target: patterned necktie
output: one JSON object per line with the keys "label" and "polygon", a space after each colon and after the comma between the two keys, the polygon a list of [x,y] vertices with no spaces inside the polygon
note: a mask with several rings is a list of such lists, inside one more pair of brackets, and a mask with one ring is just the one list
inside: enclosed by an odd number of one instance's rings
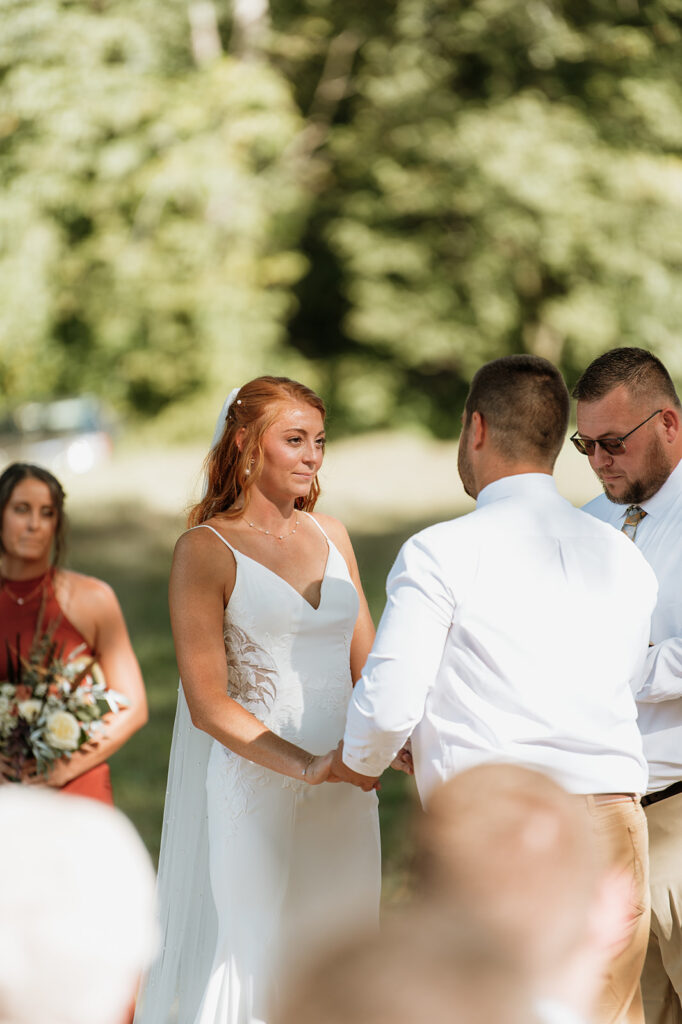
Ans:
{"label": "patterned necktie", "polygon": [[647,514],[639,505],[633,504],[626,509],[626,516],[621,530],[634,542],[638,525]]}

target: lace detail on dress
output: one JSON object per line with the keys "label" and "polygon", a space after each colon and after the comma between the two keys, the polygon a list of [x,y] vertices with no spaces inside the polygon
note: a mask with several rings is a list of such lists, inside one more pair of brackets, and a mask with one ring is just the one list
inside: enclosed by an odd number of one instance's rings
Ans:
{"label": "lace detail on dress", "polygon": [[242,629],[226,619],[223,633],[228,669],[228,695],[244,705],[256,705],[261,704],[269,711],[274,703],[277,692],[276,682],[277,674],[276,666],[266,650],[256,642]]}
{"label": "lace detail on dress", "polygon": [[216,746],[222,757],[223,770],[218,773],[218,780],[214,783],[221,794],[222,813],[221,817],[222,827],[226,836],[234,835],[243,817],[249,813],[255,793],[262,787],[274,785],[295,791],[299,800],[312,790],[305,781],[279,774],[269,769],[254,763],[217,743]]}

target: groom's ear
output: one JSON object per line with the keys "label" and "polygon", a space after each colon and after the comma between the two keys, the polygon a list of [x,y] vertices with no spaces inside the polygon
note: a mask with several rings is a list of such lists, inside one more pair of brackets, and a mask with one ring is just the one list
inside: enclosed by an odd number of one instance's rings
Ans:
{"label": "groom's ear", "polygon": [[470,434],[474,450],[479,450],[483,445],[487,439],[488,433],[488,426],[486,420],[480,412],[474,411],[471,416]]}

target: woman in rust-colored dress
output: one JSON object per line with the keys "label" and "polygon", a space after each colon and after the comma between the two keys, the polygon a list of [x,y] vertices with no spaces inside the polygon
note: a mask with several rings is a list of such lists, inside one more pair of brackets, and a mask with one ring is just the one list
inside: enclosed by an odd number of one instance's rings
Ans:
{"label": "woman in rust-colored dress", "polygon": [[[106,731],[96,743],[87,743],[69,757],[56,761],[46,783],[67,792],[113,803],[107,758],[123,745],[147,720],[147,701],[140,669],[131,645],[119,603],[112,589],[103,581],[58,567],[64,540],[63,488],[55,477],[40,466],[14,462],[0,476],[0,681],[8,678],[8,655],[15,663],[18,651],[27,656],[35,635],[41,608],[43,629],[51,627],[56,648],[64,657],[76,651],[97,658],[109,687],[128,698],[129,706],[105,717]],[[27,776],[26,782],[46,781]]]}

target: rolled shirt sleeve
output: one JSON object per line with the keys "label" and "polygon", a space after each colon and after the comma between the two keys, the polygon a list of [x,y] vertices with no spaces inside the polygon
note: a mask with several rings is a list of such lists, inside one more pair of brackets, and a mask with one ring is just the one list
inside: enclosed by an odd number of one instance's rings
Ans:
{"label": "rolled shirt sleeve", "polygon": [[391,762],[422,718],[428,694],[437,676],[454,612],[454,597],[443,579],[442,570],[421,535],[409,539],[401,550],[387,580],[387,600],[374,645],[361,676],[356,685],[347,715],[343,759],[347,766],[358,773],[373,777],[379,776]]}

